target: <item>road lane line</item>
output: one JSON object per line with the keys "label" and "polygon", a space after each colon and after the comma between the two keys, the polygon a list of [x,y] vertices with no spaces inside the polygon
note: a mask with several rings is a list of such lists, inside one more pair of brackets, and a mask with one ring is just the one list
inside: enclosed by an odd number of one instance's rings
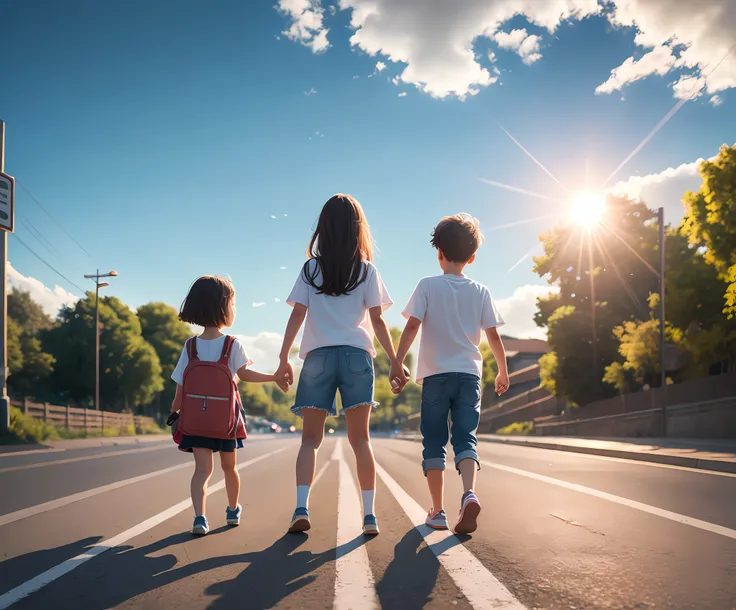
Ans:
{"label": "road lane line", "polygon": [[127,479],[73,494],[23,509],[2,515],[0,515],[0,527],[30,517],[46,512],[57,509],[70,504],[133,484],[161,475],[169,473],[192,465],[188,462],[183,464],[170,467]]}
{"label": "road lane line", "polygon": [[442,566],[475,610],[489,610],[501,608],[508,610],[525,610],[525,606],[519,602],[497,578],[449,531],[437,531],[425,525],[426,512],[380,465],[376,464],[377,473],[426,542]]}
{"label": "road lane line", "polygon": [[[166,521],[191,507],[191,497],[186,499],[117,535],[89,548],[88,550],[53,567],[0,596],[0,610],[4,610],[12,605],[67,574],[91,559],[126,542]],[[269,458],[290,448],[283,447],[237,465],[238,471]],[[225,488],[225,479],[210,486],[207,493],[208,496]]]}
{"label": "road lane line", "polygon": [[50,448],[46,449],[25,450],[19,451],[9,451],[4,453],[0,453],[0,459],[2,458],[28,455],[44,453],[45,454],[55,453],[67,451],[66,448]]}
{"label": "road lane line", "polygon": [[633,500],[577,484],[508,466],[482,460],[481,463],[485,466],[553,485],[609,501],[676,522],[730,538],[736,539],[736,530],[649,505]]}
{"label": "road lane line", "polygon": [[333,610],[371,610],[380,608],[375,588],[375,582],[359,525],[362,511],[358,489],[350,468],[344,458],[342,451],[342,439],[338,438],[331,458],[339,462],[339,481],[337,527],[337,548],[335,589]]}
{"label": "road lane line", "polygon": [[171,448],[171,443],[167,443],[152,447],[130,449],[119,451],[115,451],[59,460],[39,462],[24,465],[0,468],[0,474],[15,471],[31,469],[41,467],[58,465],[91,460],[96,459],[130,454],[135,453],[141,453],[154,451]]}

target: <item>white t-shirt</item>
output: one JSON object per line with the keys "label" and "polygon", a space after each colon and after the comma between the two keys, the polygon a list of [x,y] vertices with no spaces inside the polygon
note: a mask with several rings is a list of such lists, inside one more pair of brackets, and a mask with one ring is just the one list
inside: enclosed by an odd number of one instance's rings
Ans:
{"label": "white t-shirt", "polygon": [[[217,362],[221,357],[225,339],[224,335],[215,339],[207,340],[196,337],[197,356],[201,361],[212,362]],[[239,340],[235,339],[232,345],[229,360],[229,367],[233,375],[233,379],[237,377],[237,371],[244,366],[249,366],[253,363],[248,357],[246,352],[243,346]],[[182,385],[184,372],[189,362],[189,357],[185,345],[171,377],[177,384]]]}
{"label": "white t-shirt", "polygon": [[[348,294],[339,296],[321,294],[304,278],[304,270],[300,271],[299,275],[286,303],[293,306],[298,302],[308,308],[299,355],[303,360],[311,350],[329,346],[349,346],[363,349],[375,357],[374,335],[368,309],[380,306],[386,309],[393,303],[376,267],[371,262],[364,262],[368,269],[365,280]],[[319,286],[322,280],[317,260],[313,259],[308,262],[310,274],[316,269],[315,283]]]}
{"label": "white t-shirt", "polygon": [[416,287],[403,313],[406,318],[413,317],[423,321],[417,371],[417,382],[421,384],[423,378],[433,375],[451,372],[467,373],[482,376],[482,358],[479,348],[483,330],[504,325],[504,321],[495,307],[488,288],[464,276],[447,274],[439,276],[422,278]]}

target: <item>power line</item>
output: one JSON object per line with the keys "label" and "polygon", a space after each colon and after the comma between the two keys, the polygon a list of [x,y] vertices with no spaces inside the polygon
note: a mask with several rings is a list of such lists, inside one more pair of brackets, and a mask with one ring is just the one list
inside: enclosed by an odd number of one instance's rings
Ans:
{"label": "power line", "polygon": [[29,233],[34,236],[41,245],[53,256],[58,256],[58,253],[50,242],[31,221],[24,218],[19,219]]}
{"label": "power line", "polygon": [[35,197],[24,183],[16,179],[16,183],[28,194],[31,199],[48,217],[52,219],[55,223],[90,259],[92,258],[88,251],[81,245],[81,243],[74,238],[61,223],[60,221],[56,219],[40,201]]}
{"label": "power line", "polygon": [[15,234],[13,234],[14,239],[23,246],[45,265],[55,273],[66,281],[67,283],[83,293],[84,295],[85,290],[77,285],[64,275],[55,268],[29,246]]}

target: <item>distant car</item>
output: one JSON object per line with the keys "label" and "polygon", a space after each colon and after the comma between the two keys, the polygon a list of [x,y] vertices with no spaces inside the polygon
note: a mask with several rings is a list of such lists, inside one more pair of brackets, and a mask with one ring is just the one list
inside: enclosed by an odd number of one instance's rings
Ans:
{"label": "distant car", "polygon": [[282,427],[275,423],[272,423],[270,427],[270,431],[274,433],[281,433],[282,431]]}
{"label": "distant car", "polygon": [[289,429],[290,434],[291,433],[295,433],[296,431],[296,427],[293,425],[291,425]]}

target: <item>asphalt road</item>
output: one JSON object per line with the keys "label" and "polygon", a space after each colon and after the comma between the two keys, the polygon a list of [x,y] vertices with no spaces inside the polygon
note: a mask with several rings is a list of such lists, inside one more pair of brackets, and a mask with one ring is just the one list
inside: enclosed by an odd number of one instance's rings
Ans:
{"label": "asphalt road", "polygon": [[[314,528],[306,535],[285,535],[294,504],[293,470],[298,440],[287,435],[250,438],[238,455],[242,479],[243,523],[237,529],[224,526],[225,494],[217,465],[207,509],[212,532],[204,538],[191,537],[192,510],[187,494],[192,460],[167,441],[134,446],[84,448],[50,453],[0,454],[0,608],[105,610],[110,608],[245,609],[280,608],[358,610],[364,608],[516,608],[585,609],[592,608],[728,610],[736,609],[736,476],[539,449],[482,443],[477,493],[483,505],[478,532],[469,538],[427,530],[422,524],[429,500],[420,466],[420,444],[382,437],[374,440],[379,472],[376,510],[382,534],[365,540],[360,533],[362,514],[348,439],[329,436],[321,451],[310,506]],[[461,495],[459,478],[449,470],[446,487],[448,512],[454,519]]]}

